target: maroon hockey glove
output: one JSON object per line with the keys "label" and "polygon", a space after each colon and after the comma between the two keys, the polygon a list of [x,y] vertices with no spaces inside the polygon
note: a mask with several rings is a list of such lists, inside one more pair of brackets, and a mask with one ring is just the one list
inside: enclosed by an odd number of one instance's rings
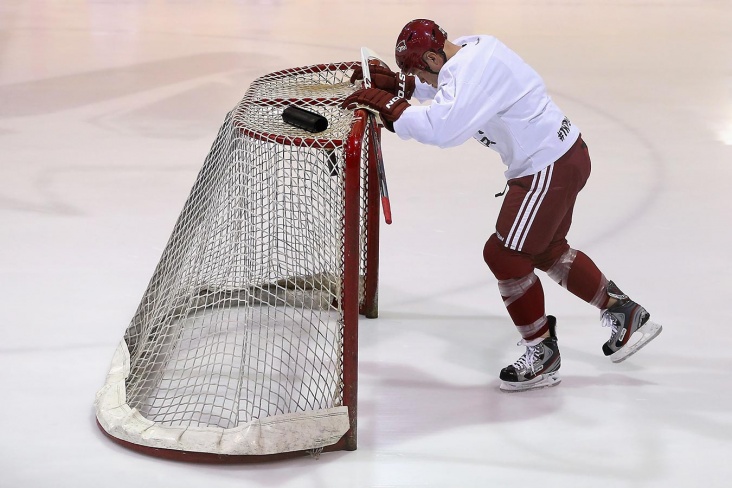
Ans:
{"label": "maroon hockey glove", "polygon": [[379,113],[387,129],[394,133],[393,124],[410,105],[406,100],[381,89],[376,88],[360,89],[347,97],[341,105],[342,108],[353,109],[360,105],[368,108]]}
{"label": "maroon hockey glove", "polygon": [[[394,95],[398,96],[407,100],[411,98],[415,88],[415,81],[414,76],[406,75],[401,72],[393,72],[387,68],[379,65],[370,64],[369,67],[373,87],[387,91]],[[350,80],[352,84],[363,79],[363,69],[359,66],[355,68]]]}

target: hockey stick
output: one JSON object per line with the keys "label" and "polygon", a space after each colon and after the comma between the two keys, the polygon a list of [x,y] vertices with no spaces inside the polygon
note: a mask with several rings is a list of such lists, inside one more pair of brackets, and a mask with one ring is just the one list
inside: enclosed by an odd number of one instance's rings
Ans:
{"label": "hockey stick", "polygon": [[379,179],[379,185],[384,216],[386,224],[392,224],[390,203],[383,162],[383,155],[380,140],[376,130],[376,124],[372,122],[371,126],[372,138],[375,148],[377,160],[377,168]]}
{"label": "hockey stick", "polygon": [[[388,192],[383,160],[383,155],[379,138],[376,129],[376,116],[372,113],[368,116],[371,120],[371,139],[373,142],[377,160],[377,168],[382,207],[386,224],[392,223],[390,202]],[[367,47],[361,47],[361,59],[364,88],[371,88],[372,86],[369,64],[369,60],[377,60],[381,64],[386,66],[379,56]]]}

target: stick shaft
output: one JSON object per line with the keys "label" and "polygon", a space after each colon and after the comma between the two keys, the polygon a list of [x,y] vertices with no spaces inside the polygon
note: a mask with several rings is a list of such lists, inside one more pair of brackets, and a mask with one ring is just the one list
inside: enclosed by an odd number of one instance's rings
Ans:
{"label": "stick shaft", "polygon": [[[373,142],[377,160],[377,168],[379,179],[379,185],[382,207],[385,221],[388,225],[392,223],[391,209],[386,180],[382,151],[379,136],[376,129],[376,119],[374,114],[369,115],[371,130],[371,139]],[[361,64],[363,76],[364,88],[372,88],[369,63],[369,58],[381,59],[375,53],[367,48],[362,47],[361,52]]]}
{"label": "stick shaft", "polygon": [[379,179],[379,185],[381,196],[382,207],[385,221],[388,225],[392,223],[392,219],[390,202],[384,167],[383,156],[381,145],[376,128],[375,120],[372,120],[371,127],[372,136],[371,138],[375,146],[375,150],[377,161],[377,168]]}

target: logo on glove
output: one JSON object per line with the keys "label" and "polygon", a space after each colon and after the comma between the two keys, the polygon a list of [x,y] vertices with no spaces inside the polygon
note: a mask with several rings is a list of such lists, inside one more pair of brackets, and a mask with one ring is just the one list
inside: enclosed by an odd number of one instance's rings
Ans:
{"label": "logo on glove", "polygon": [[393,98],[388,102],[386,103],[385,108],[387,109],[391,109],[395,103],[399,101],[402,97],[397,96]]}
{"label": "logo on glove", "polygon": [[398,76],[398,85],[397,96],[404,98],[406,98],[406,77],[403,72],[399,72],[397,76]]}

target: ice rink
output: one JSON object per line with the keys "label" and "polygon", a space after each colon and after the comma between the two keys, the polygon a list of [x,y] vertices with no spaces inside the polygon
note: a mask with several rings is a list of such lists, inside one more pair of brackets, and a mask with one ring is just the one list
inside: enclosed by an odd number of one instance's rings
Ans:
{"label": "ice rink", "polygon": [[[0,0],[0,463],[0,488],[234,487],[614,487],[728,487],[732,482],[732,229],[732,2],[726,0],[315,1],[311,0]],[[569,243],[590,255],[607,276],[647,308],[665,330],[652,344],[622,364],[612,364],[600,350],[610,331],[600,326],[599,312],[541,275],[549,313],[557,316],[563,383],[555,388],[517,394],[499,392],[497,373],[523,352],[481,251],[493,230],[505,181],[499,155],[474,142],[443,150],[404,141],[384,131],[383,145],[394,223],[381,229],[380,318],[360,321],[359,450],[257,465],[192,465],[146,457],[109,442],[96,426],[92,403],[220,124],[254,79],[276,70],[325,62],[358,60],[360,46],[369,46],[393,64],[394,40],[406,21],[423,17],[435,19],[451,36],[492,33],[514,49],[542,75],[554,100],[581,129],[593,159],[593,173],[578,202]]]}

